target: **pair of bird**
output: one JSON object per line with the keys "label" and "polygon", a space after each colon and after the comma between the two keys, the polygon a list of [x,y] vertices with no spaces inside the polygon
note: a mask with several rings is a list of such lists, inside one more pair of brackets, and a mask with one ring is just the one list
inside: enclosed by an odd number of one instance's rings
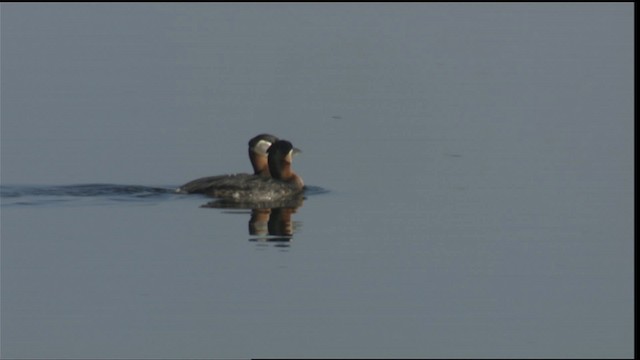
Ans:
{"label": "pair of bird", "polygon": [[271,134],[261,134],[252,138],[249,142],[249,157],[255,174],[236,174],[213,176],[196,179],[181,186],[175,191],[179,193],[200,193],[213,197],[233,201],[251,202],[272,201],[300,194],[304,189],[304,181],[291,168],[293,154],[301,152],[288,141],[281,140]]}

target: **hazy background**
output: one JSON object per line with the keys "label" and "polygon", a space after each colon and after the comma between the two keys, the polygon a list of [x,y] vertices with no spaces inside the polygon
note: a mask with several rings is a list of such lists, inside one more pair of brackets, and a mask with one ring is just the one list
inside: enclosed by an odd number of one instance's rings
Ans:
{"label": "hazy background", "polygon": [[98,183],[172,187],[201,176],[250,170],[246,152],[247,139],[263,131],[276,134],[303,150],[293,166],[308,184],[330,191],[309,197],[295,216],[299,230],[289,248],[247,242],[247,215],[198,208],[205,198],[163,197],[142,203],[84,199],[68,205],[19,205],[31,201],[2,199],[2,356],[7,358],[320,357],[629,357],[633,355],[634,8],[632,3],[453,4],[445,3],[237,3],[91,3],[87,4],[1,3],[0,8],[1,124],[1,185],[64,185]]}

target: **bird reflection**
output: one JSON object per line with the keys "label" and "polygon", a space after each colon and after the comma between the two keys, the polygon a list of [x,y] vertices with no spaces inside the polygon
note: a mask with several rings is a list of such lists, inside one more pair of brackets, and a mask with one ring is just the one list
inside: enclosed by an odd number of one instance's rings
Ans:
{"label": "bird reflection", "polygon": [[249,241],[266,242],[271,242],[286,243],[291,242],[294,233],[298,224],[292,220],[292,215],[296,212],[297,208],[273,208],[271,209],[252,209],[251,216],[249,223],[249,233],[252,237]]}
{"label": "bird reflection", "polygon": [[201,207],[210,208],[241,209],[251,209],[251,214],[248,225],[248,229],[250,237],[249,241],[256,242],[264,242],[277,243],[276,246],[289,246],[294,234],[301,224],[292,220],[294,214],[303,203],[304,197],[299,195],[277,201],[244,203],[219,199],[206,203]]}

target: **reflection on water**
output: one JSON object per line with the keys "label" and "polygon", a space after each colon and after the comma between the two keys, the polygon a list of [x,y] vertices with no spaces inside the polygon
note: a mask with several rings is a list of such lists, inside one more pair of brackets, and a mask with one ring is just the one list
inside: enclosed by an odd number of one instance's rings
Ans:
{"label": "reflection on water", "polygon": [[[0,186],[0,195],[2,207],[15,206],[71,206],[80,204],[85,205],[107,205],[111,202],[129,202],[138,204],[153,203],[166,200],[183,198],[188,195],[176,194],[173,186],[161,187],[134,185],[97,184],[81,184],[77,185],[39,186],[5,186]],[[294,233],[301,227],[301,222],[293,220],[293,215],[302,205],[307,196],[329,192],[321,187],[313,186],[307,186],[304,193],[274,201],[262,202],[239,202],[222,199],[214,199],[200,206],[204,208],[225,209],[250,209],[251,213],[242,212],[236,214],[250,215],[248,221],[249,241],[263,243],[275,243],[275,246],[288,247],[293,238]]]}
{"label": "reflection on water", "polygon": [[305,199],[303,195],[298,195],[274,201],[254,203],[236,202],[220,199],[215,200],[202,205],[203,208],[244,209],[251,209],[248,227],[250,237],[248,241],[264,243],[276,243],[276,246],[284,247],[288,247],[293,238],[293,235],[302,224],[292,220],[292,216],[303,203]]}
{"label": "reflection on water", "polygon": [[292,221],[292,215],[296,212],[297,208],[275,208],[271,209],[252,209],[251,217],[249,221],[249,234],[253,236],[248,241],[261,242],[275,242],[282,246],[287,246],[292,240],[294,234],[301,223]]}

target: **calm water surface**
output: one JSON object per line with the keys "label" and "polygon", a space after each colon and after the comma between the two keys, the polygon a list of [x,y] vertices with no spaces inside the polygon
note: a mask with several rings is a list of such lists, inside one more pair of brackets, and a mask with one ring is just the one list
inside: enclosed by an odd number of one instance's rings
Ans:
{"label": "calm water surface", "polygon": [[[1,358],[7,358],[478,357],[482,358],[563,357],[633,357],[633,218],[633,5],[621,4],[1,4],[2,60],[1,157]],[[246,141],[262,131],[279,135],[303,150],[292,165],[310,188],[297,208],[245,209],[209,207],[205,196],[174,194],[175,187],[202,176],[249,171]]]}

